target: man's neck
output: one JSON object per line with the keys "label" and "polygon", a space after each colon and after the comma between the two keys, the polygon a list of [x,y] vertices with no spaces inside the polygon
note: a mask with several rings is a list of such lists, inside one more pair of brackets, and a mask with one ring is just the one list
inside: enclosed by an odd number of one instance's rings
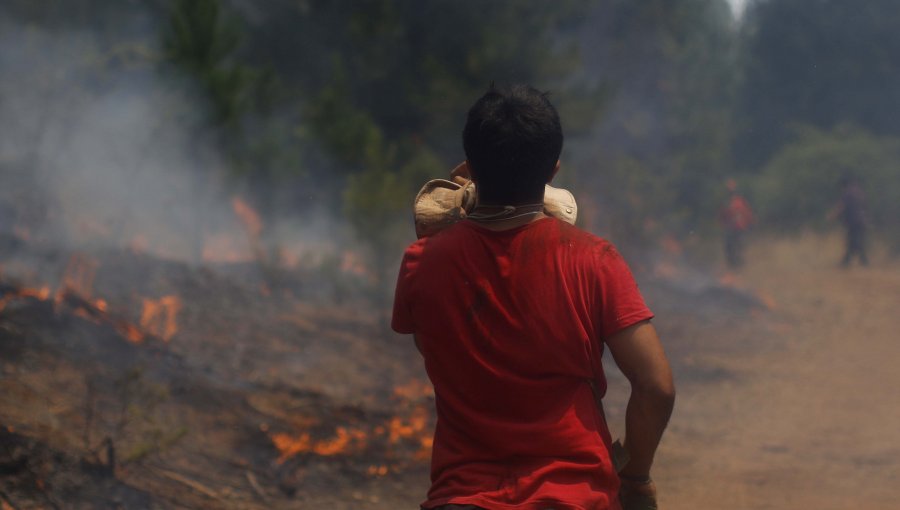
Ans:
{"label": "man's neck", "polygon": [[490,223],[480,222],[475,222],[480,226],[486,229],[494,231],[501,231],[510,230],[530,223],[535,222],[548,217],[548,216],[542,213],[538,213],[538,214],[526,217],[510,219],[511,220],[504,220]]}
{"label": "man's neck", "polygon": [[525,204],[519,204],[512,206],[478,203],[468,216],[470,220],[487,229],[497,231],[510,230],[539,220],[547,217],[543,212],[543,202],[542,198],[531,203]]}

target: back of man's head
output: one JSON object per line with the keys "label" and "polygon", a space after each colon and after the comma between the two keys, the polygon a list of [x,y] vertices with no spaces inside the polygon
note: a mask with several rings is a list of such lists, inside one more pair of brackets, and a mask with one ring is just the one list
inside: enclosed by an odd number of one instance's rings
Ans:
{"label": "back of man's head", "polygon": [[470,108],[463,134],[464,149],[473,177],[476,182],[480,201],[487,204],[500,205],[518,205],[541,201],[545,185],[551,179],[563,146],[563,136],[558,113],[547,98],[547,94],[525,85],[500,86],[491,85],[490,89]]}

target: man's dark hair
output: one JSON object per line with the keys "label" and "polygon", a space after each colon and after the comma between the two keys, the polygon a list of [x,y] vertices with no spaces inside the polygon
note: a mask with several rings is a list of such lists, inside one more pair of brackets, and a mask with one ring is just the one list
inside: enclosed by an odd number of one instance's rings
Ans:
{"label": "man's dark hair", "polygon": [[482,202],[495,205],[519,205],[532,202],[540,202],[545,185],[551,178],[563,146],[563,136],[558,113],[548,99],[546,94],[526,85],[492,86],[470,109],[463,133],[464,150],[473,176],[477,183],[479,198]]}

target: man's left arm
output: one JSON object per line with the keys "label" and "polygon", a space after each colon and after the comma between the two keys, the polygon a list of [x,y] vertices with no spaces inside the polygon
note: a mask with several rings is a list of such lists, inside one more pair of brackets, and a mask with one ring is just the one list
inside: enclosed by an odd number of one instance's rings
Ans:
{"label": "man's left arm", "polygon": [[620,497],[624,510],[656,510],[656,487],[649,475],[656,451],[673,409],[675,396],[675,389],[670,367],[654,327],[647,321],[642,321],[610,336],[606,342],[616,363],[631,384],[631,393],[626,410],[626,427],[625,446],[629,459],[619,472],[621,482]]}
{"label": "man's left arm", "polygon": [[630,459],[619,473],[626,477],[639,478],[648,476],[657,447],[673,410],[675,391],[671,369],[655,329],[649,321],[643,321],[612,335],[606,342],[617,365],[631,384],[631,394],[626,411],[626,432],[625,443]]}

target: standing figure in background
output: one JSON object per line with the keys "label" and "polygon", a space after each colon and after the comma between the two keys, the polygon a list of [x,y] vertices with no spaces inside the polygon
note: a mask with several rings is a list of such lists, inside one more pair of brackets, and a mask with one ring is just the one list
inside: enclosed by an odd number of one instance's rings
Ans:
{"label": "standing figure in background", "polygon": [[841,267],[848,267],[854,256],[858,257],[860,264],[864,266],[868,266],[868,259],[866,251],[866,232],[868,223],[865,202],[865,196],[857,178],[846,174],[841,180],[841,192],[840,201],[829,216],[833,218],[840,217],[846,229],[846,245],[845,254],[841,263]]}
{"label": "standing figure in background", "polygon": [[728,202],[720,209],[720,221],[725,231],[724,248],[727,264],[730,269],[736,269],[742,266],[744,262],[743,252],[744,248],[744,235],[754,221],[752,211],[748,202],[737,190],[737,182],[733,179],[727,179],[726,184],[729,194]]}

